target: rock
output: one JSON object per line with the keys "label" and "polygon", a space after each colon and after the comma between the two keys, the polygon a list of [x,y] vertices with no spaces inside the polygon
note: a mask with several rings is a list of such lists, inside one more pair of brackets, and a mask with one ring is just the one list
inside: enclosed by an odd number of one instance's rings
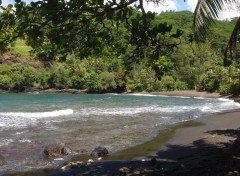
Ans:
{"label": "rock", "polygon": [[44,149],[44,154],[51,157],[55,157],[61,155],[62,153],[63,144],[53,144],[46,146]]}
{"label": "rock", "polygon": [[75,162],[71,162],[66,165],[60,168],[63,170],[70,169],[82,167],[84,163],[83,161],[79,161]]}
{"label": "rock", "polygon": [[83,162],[77,161],[79,162],[70,162],[69,164],[71,169],[76,168],[77,168],[83,165]]}
{"label": "rock", "polygon": [[88,162],[89,163],[93,163],[95,161],[93,159],[89,159]]}
{"label": "rock", "polygon": [[64,144],[53,144],[46,146],[44,149],[44,154],[47,156],[51,157],[55,157],[61,155],[68,155],[72,153],[71,149],[68,147],[64,146]]}
{"label": "rock", "polygon": [[154,156],[150,161],[150,165],[153,166],[157,164],[157,160]]}
{"label": "rock", "polygon": [[70,155],[72,152],[70,148],[69,147],[65,147],[65,145],[62,149],[61,154],[64,155]]}
{"label": "rock", "polygon": [[119,169],[119,172],[122,173],[129,173],[131,170],[130,169],[126,167],[123,167]]}
{"label": "rock", "polygon": [[64,160],[64,158],[55,158],[54,161],[60,161]]}
{"label": "rock", "polygon": [[105,147],[97,146],[99,147],[97,147],[91,152],[91,156],[98,157],[98,158],[101,157],[106,157],[107,156],[109,152],[108,151]]}

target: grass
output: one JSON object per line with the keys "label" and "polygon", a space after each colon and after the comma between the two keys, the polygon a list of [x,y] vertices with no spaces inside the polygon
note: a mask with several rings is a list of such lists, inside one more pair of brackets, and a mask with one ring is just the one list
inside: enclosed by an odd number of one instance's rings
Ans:
{"label": "grass", "polygon": [[17,39],[15,42],[10,45],[9,45],[8,49],[9,48],[12,54],[13,53],[15,55],[19,55],[23,57],[29,59],[34,57],[30,55],[30,51],[33,49],[29,46],[27,46],[25,41],[21,39]]}

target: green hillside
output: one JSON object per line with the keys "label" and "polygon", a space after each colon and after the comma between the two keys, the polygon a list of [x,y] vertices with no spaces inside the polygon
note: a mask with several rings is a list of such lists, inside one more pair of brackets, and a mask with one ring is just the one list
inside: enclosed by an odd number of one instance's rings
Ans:
{"label": "green hillside", "polygon": [[[92,46],[92,51],[83,55],[82,50],[75,50],[70,53],[57,52],[54,59],[49,59],[45,53],[48,46],[40,46],[35,43],[27,42],[34,47],[27,46],[26,39],[18,39],[14,42],[8,45],[8,51],[2,52],[0,59],[0,88],[5,90],[14,91],[24,91],[32,87],[39,89],[83,89],[89,92],[123,92],[121,91],[136,92],[169,91],[175,90],[194,89],[220,93],[225,94],[238,94],[240,90],[240,85],[238,77],[238,72],[239,64],[237,59],[232,61],[231,66],[227,67],[223,67],[223,54],[229,37],[234,24],[232,21],[216,21],[216,25],[211,28],[206,38],[199,44],[191,41],[192,31],[191,27],[193,19],[193,13],[186,11],[180,12],[165,12],[155,17],[152,23],[152,30],[155,30],[154,25],[160,26],[159,30],[164,28],[170,31],[158,37],[166,43],[174,42],[174,47],[170,50],[139,47],[140,54],[130,57],[134,47],[126,39],[128,33],[119,23],[119,28],[116,34],[114,34],[114,40],[110,43],[111,47],[99,37],[99,41],[95,41],[96,46]],[[184,31],[180,38],[171,39],[171,37],[181,32]],[[156,51],[161,54],[156,58],[152,57]],[[98,43],[103,46],[98,48]]]}

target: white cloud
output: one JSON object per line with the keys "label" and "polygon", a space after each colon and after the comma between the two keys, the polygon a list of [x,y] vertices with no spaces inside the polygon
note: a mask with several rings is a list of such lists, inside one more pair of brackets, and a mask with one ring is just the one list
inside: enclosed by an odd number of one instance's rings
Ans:
{"label": "white cloud", "polygon": [[175,4],[177,4],[175,0],[165,0],[164,2],[157,4],[159,5],[152,3],[154,2],[148,2],[144,1],[144,7],[146,12],[149,11],[155,12],[157,13],[161,13],[163,11],[173,10],[176,11],[177,9],[177,5]]}
{"label": "white cloud", "polygon": [[14,0],[2,0],[2,4],[0,4],[4,7],[5,7],[9,4],[13,4],[14,2]]}
{"label": "white cloud", "polygon": [[226,5],[225,6],[222,12],[220,13],[219,18],[221,20],[232,19],[230,18],[236,17],[240,17],[240,2],[235,2],[237,3],[232,3],[230,6]]}
{"label": "white cloud", "polygon": [[[16,2],[13,0],[2,0],[2,6],[5,7],[9,4],[13,4]],[[38,1],[36,0],[23,0],[23,2],[29,3],[33,1]]]}
{"label": "white cloud", "polygon": [[188,6],[188,10],[192,11],[193,13],[195,9],[197,4],[197,0],[188,0],[186,1]]}
{"label": "white cloud", "polygon": [[[237,3],[232,3],[230,6],[226,5],[225,6],[222,11],[221,13],[220,11],[219,18],[221,20],[230,19],[237,16],[240,16],[240,5],[239,1],[237,5]],[[197,4],[197,0],[187,0],[188,10],[192,11],[193,13],[195,9]]]}

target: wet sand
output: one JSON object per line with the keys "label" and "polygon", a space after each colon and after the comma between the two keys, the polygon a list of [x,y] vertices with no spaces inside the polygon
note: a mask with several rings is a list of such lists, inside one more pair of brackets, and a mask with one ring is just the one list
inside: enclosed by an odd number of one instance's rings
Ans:
{"label": "wet sand", "polygon": [[[194,121],[203,125],[191,127],[176,129],[175,133],[172,138],[165,143],[158,149],[156,151],[146,155],[137,157],[132,160],[126,160],[120,161],[116,160],[100,161],[96,161],[92,163],[85,163],[69,169],[61,170],[50,173],[34,174],[37,175],[97,175],[176,175],[240,175],[240,111],[231,111],[200,118]],[[172,92],[160,93],[163,95],[197,97],[198,96],[202,97],[215,98],[222,97],[217,94],[200,93],[192,91],[183,91],[179,92]]]}
{"label": "wet sand", "polygon": [[178,96],[193,97],[197,97],[212,98],[216,98],[225,97],[227,96],[222,96],[217,93],[215,93],[201,92],[190,90],[182,90],[184,91],[179,91],[163,92],[152,92],[151,94],[155,95],[159,95],[174,96]]}

